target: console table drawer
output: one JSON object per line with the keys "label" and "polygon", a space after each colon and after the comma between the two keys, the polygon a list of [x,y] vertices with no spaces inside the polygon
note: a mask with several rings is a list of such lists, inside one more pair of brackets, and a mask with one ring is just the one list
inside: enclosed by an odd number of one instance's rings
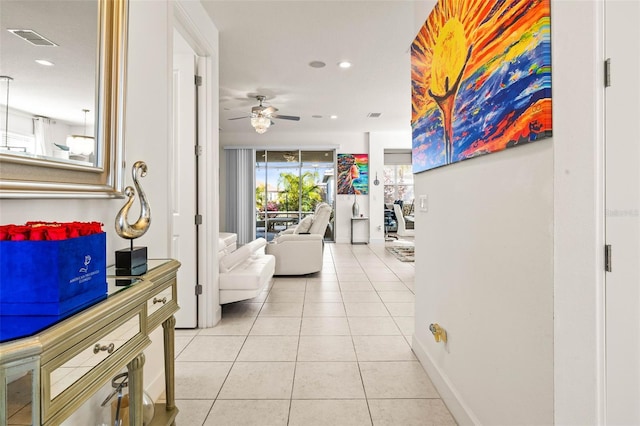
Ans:
{"label": "console table drawer", "polygon": [[147,336],[145,319],[146,315],[145,305],[139,305],[135,309],[116,319],[105,322],[98,319],[95,325],[100,326],[100,331],[86,338],[41,367],[43,420],[45,424],[53,424],[57,423],[56,419],[50,417],[56,412],[56,418],[65,413],[63,408],[80,395],[89,392],[93,392],[98,389],[91,390],[98,383],[104,383],[105,379],[109,379],[117,374],[128,363],[131,358],[141,352],[150,342]]}
{"label": "console table drawer", "polygon": [[178,310],[177,299],[177,285],[176,276],[174,275],[159,286],[159,290],[150,297],[147,301],[147,305],[148,325],[149,329],[153,329],[158,326],[169,316]]}

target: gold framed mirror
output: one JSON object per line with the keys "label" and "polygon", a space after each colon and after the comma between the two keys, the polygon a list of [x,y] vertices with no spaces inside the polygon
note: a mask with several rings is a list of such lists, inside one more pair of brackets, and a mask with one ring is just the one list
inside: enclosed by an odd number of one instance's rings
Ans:
{"label": "gold framed mirror", "polygon": [[[0,42],[0,110],[2,114],[0,132],[0,198],[93,198],[122,197],[124,177],[124,131],[128,13],[128,0],[96,0],[79,2],[74,0],[40,1],[3,0]],[[41,59],[51,63],[44,72],[39,61],[32,72],[27,71],[26,60],[30,66]],[[19,121],[21,116],[24,123],[34,123],[30,131],[24,125],[16,131],[12,127],[12,121]],[[20,140],[34,139],[33,150],[21,147]],[[85,141],[84,147],[78,148],[70,142],[75,135]],[[57,124],[57,130],[38,128],[43,122]],[[36,28],[27,28],[32,23],[45,28],[42,35]],[[82,89],[75,87],[85,82]]]}

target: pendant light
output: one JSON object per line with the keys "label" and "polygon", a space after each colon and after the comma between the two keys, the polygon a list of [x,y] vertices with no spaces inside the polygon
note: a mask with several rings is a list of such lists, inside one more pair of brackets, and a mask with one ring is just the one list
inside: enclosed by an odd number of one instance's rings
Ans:
{"label": "pendant light", "polygon": [[4,124],[5,124],[4,131],[4,146],[8,148],[8,128],[9,106],[9,90],[10,82],[14,79],[9,76],[0,76],[0,81],[6,81],[6,98]]}
{"label": "pendant light", "polygon": [[261,114],[256,114],[251,117],[251,124],[254,128],[257,133],[261,134],[265,133],[271,124],[271,120],[268,116]]}
{"label": "pendant light", "polygon": [[84,115],[84,135],[69,135],[66,140],[66,144],[69,148],[71,154],[82,155],[87,156],[93,154],[95,149],[95,137],[87,135],[87,113],[91,110],[83,109]]}

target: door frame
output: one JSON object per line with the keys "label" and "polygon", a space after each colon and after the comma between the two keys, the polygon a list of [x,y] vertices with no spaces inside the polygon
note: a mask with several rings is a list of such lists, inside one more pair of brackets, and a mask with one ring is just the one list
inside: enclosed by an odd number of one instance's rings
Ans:
{"label": "door frame", "polygon": [[[172,120],[173,130],[169,153],[170,198],[171,202],[170,215],[172,243],[170,256],[179,260],[182,264],[178,274],[178,298],[180,309],[175,315],[176,328],[198,328],[198,294],[196,286],[198,282],[198,246],[199,229],[194,220],[199,211],[197,202],[198,186],[197,172],[198,168],[198,158],[195,154],[194,147],[197,142],[197,106],[197,88],[193,79],[197,72],[197,61],[198,57],[188,44],[188,51],[183,47],[186,43],[181,35],[174,29]],[[180,45],[176,46],[177,41]]]}
{"label": "door frame", "polygon": [[[604,246],[605,242],[604,93],[604,1],[579,2],[563,1],[551,1],[552,30],[553,150],[554,232],[554,328],[553,332],[554,344],[554,424],[605,424],[605,295]],[[576,74],[576,68],[584,71]]]}
{"label": "door frame", "polygon": [[[200,3],[186,0],[180,0],[169,4],[173,12],[169,14],[173,19],[169,26],[181,34],[199,58],[198,65],[198,73],[202,78],[203,83],[198,92],[198,111],[197,124],[198,144],[202,147],[197,176],[199,190],[197,195],[198,199],[199,213],[202,217],[202,223],[199,228],[198,251],[198,269],[199,283],[202,287],[202,293],[198,299],[198,316],[197,321],[200,328],[213,327],[221,318],[221,309],[219,303],[218,266],[217,262],[219,223],[219,172],[219,145],[218,52],[218,33]],[[171,38],[174,31],[169,31]]]}

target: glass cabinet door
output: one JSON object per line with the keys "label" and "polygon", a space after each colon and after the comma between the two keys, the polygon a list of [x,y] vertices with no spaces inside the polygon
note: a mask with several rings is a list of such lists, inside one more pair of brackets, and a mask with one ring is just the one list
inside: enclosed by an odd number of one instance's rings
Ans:
{"label": "glass cabinet door", "polygon": [[7,417],[0,419],[0,424],[15,425],[33,425],[40,424],[40,414],[38,372],[38,361],[36,357],[32,357],[26,359],[2,365],[0,372],[0,379],[2,383],[0,387],[1,392],[0,399],[0,415]]}

